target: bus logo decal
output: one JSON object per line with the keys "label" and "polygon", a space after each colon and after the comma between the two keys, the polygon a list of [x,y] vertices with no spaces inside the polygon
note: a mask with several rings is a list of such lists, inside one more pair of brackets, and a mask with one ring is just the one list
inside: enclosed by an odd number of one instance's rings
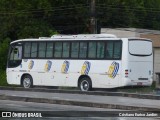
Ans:
{"label": "bus logo decal", "polygon": [[90,71],[91,63],[87,61],[85,61],[81,69],[81,74],[84,75],[88,75],[89,71]]}
{"label": "bus logo decal", "polygon": [[62,65],[61,72],[63,73],[67,73],[69,69],[69,65],[70,65],[69,61],[64,61]]}
{"label": "bus logo decal", "polygon": [[34,65],[34,61],[32,60],[31,60],[28,65],[28,69],[31,70],[32,69]]}
{"label": "bus logo decal", "polygon": [[108,76],[111,78],[115,78],[118,72],[119,68],[119,63],[115,62],[112,62],[112,63],[109,68],[108,72]]}
{"label": "bus logo decal", "polygon": [[52,64],[52,62],[51,61],[47,61],[45,65],[44,71],[45,70],[47,72],[49,72],[51,68]]}

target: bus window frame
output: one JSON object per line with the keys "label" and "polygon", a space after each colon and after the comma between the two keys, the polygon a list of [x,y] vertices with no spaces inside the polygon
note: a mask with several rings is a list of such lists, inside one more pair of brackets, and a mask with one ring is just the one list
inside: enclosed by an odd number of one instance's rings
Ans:
{"label": "bus window frame", "polygon": [[[120,39],[116,40],[84,40],[86,41],[78,40],[73,40],[75,41],[70,40],[58,41],[59,40],[51,41],[23,41],[24,44],[22,44],[22,59],[56,59],[65,60],[63,59],[74,60],[121,60],[122,58],[122,57],[123,41]],[[106,58],[106,48],[107,42],[113,42],[113,51],[114,49],[114,43],[117,42],[121,42],[120,57],[121,58]],[[46,42],[46,46],[47,48],[47,43],[49,42],[53,43],[53,56],[51,57],[46,57],[46,48],[45,51],[45,56],[44,58],[42,57],[38,57],[39,51],[39,42]],[[34,42],[38,43],[37,49],[38,49],[37,53],[37,57],[32,58],[30,57],[24,57],[24,46],[26,42],[30,42],[33,43],[31,42],[36,43]],[[96,42],[96,58],[88,58],[89,42],[93,42],[91,41]],[[104,58],[97,58],[97,42],[104,42],[105,46],[104,47]],[[80,47],[80,42],[86,42],[87,44],[87,53],[86,58],[81,58],[79,57]],[[77,58],[71,58],[72,43],[75,43],[73,42],[77,42],[79,43],[79,47],[78,56]],[[69,42],[70,46],[70,48],[69,57],[62,57],[63,47],[63,42]],[[61,42],[62,44],[62,48],[61,57],[54,57],[55,51],[55,42]],[[113,57],[114,55],[114,50],[113,52]]]}

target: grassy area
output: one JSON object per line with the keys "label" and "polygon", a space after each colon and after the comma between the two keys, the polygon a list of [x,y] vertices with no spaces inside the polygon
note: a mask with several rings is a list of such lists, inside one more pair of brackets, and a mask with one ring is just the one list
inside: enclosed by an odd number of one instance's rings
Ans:
{"label": "grassy area", "polygon": [[6,71],[4,71],[0,70],[0,86],[8,86],[6,78]]}
{"label": "grassy area", "polygon": [[153,94],[155,91],[156,86],[156,82],[152,82],[154,83],[150,86],[148,87],[141,86],[143,87],[134,87],[130,86],[130,87],[119,88],[118,91],[118,92],[122,92],[135,93],[140,93],[144,94],[142,93],[147,94]]}

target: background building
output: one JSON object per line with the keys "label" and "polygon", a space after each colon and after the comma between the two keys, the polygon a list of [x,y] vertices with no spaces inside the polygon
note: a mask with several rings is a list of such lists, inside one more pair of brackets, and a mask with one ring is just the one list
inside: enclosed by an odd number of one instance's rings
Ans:
{"label": "background building", "polygon": [[154,30],[143,29],[129,28],[102,28],[101,31],[101,33],[113,34],[117,36],[118,37],[122,38],[123,37],[138,37],[151,39],[153,43],[153,47],[154,59],[154,81],[156,81],[156,86],[160,88],[160,31]]}

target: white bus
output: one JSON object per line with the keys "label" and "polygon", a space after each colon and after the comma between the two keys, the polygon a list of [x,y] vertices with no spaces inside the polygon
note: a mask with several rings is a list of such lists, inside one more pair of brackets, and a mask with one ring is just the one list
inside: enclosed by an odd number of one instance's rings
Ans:
{"label": "white bus", "polygon": [[58,86],[79,87],[83,91],[87,91],[92,89],[90,88],[113,88],[127,86],[151,86],[153,79],[153,61],[152,44],[151,40],[139,38],[117,38],[116,36],[108,34],[93,34],[85,35],[54,35],[51,37],[45,37],[34,39],[24,39],[18,40],[11,42],[10,46],[7,69],[7,80],[8,84],[23,85],[25,89],[34,86]]}

